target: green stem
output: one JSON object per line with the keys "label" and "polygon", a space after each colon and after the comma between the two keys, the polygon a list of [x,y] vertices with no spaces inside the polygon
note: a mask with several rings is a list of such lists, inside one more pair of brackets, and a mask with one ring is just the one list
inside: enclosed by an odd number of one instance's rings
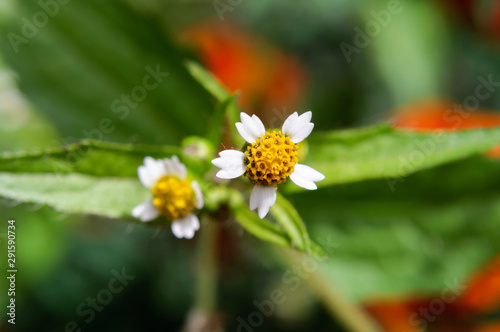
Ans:
{"label": "green stem", "polygon": [[197,283],[197,293],[196,305],[198,310],[208,314],[212,313],[216,310],[217,302],[217,264],[216,253],[217,247],[218,223],[205,219],[203,219],[200,231],[200,238],[198,256],[198,269],[197,274],[198,278]]}
{"label": "green stem", "polygon": [[309,281],[310,286],[314,289],[328,309],[348,331],[357,332],[381,332],[382,330],[376,321],[371,317],[361,308],[344,297],[338,289],[333,285],[332,281],[325,282],[327,281],[317,273],[313,273]]}
{"label": "green stem", "polygon": [[[346,298],[342,292],[338,290],[331,279],[327,279],[321,274],[321,265],[317,270],[313,271],[306,280],[307,284],[317,295],[322,301],[325,306],[330,312],[332,316],[336,317],[339,322],[350,332],[382,332],[381,328],[375,320],[361,308],[353,302]],[[289,250],[283,250],[284,256],[290,265],[298,265],[302,264],[305,256]]]}

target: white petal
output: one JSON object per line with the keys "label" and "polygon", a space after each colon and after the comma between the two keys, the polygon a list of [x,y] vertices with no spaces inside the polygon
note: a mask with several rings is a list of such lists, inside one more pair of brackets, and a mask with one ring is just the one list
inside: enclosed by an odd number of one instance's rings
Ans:
{"label": "white petal", "polygon": [[249,129],[252,134],[256,136],[256,138],[257,138],[265,134],[265,128],[263,124],[259,118],[255,115],[251,117],[247,114],[241,111],[240,116],[241,122]]}
{"label": "white petal", "polygon": [[171,160],[167,158],[164,158],[163,161],[166,172],[166,175],[171,175],[175,172],[174,170],[174,166]]}
{"label": "white petal", "polygon": [[173,161],[176,171],[177,169],[178,177],[182,180],[184,180],[187,176],[187,170],[185,165],[179,161],[178,157],[174,155],[171,159]]}
{"label": "white petal", "polygon": [[148,170],[155,168],[156,163],[154,159],[154,158],[148,156],[144,158],[144,164]]}
{"label": "white petal", "polygon": [[193,238],[195,233],[195,230],[189,227],[186,227],[184,231],[184,238],[189,239]]}
{"label": "white petal", "polygon": [[182,180],[184,180],[187,176],[187,170],[185,165],[179,161],[178,157],[174,155],[169,159],[167,158],[163,159],[167,173],[176,176]]}
{"label": "white petal", "polygon": [[243,152],[235,150],[224,150],[219,153],[220,158],[212,159],[212,164],[217,167],[222,169],[217,173],[217,177],[224,179],[231,179],[236,178],[244,174],[246,169],[244,162],[245,155]]}
{"label": "white petal", "polygon": [[251,133],[248,130],[245,126],[245,125],[239,122],[238,122],[235,124],[238,131],[241,136],[246,142],[251,143],[255,142],[258,137],[255,136]]}
{"label": "white petal", "polygon": [[227,149],[219,152],[219,156],[223,157],[224,158],[244,158],[244,153],[240,151],[232,149]]}
{"label": "white petal", "polygon": [[314,182],[322,181],[325,177],[323,174],[308,166],[300,164],[294,164],[294,172],[290,174],[290,179],[297,185],[301,187],[309,190],[313,190],[317,189],[317,186]]}
{"label": "white petal", "polygon": [[289,116],[283,125],[282,130],[284,134],[290,136],[292,142],[297,143],[302,141],[307,138],[314,128],[314,124],[310,122],[312,116],[312,112],[308,111],[299,116],[298,116],[296,112]]}
{"label": "white petal", "polygon": [[146,167],[147,171],[150,175],[151,179],[154,183],[156,183],[160,177],[166,174],[166,168],[164,162],[161,160],[156,160],[151,157],[145,157],[144,160],[144,166]]}
{"label": "white petal", "polygon": [[200,226],[198,218],[191,214],[182,219],[175,220],[172,224],[171,229],[174,235],[178,238],[182,238],[191,239]]}
{"label": "white petal", "polygon": [[183,238],[184,236],[184,225],[182,221],[183,220],[177,220],[173,222],[172,221],[171,229],[173,234],[178,238]]}
{"label": "white petal", "polygon": [[244,140],[248,142],[248,143],[252,143],[256,141],[256,139],[264,135],[265,133],[265,128],[261,120],[255,115],[251,117],[245,113],[241,112],[240,115],[241,122],[235,123],[238,131]]}
{"label": "white petal", "polygon": [[307,123],[295,131],[293,135],[289,135],[292,142],[297,143],[301,142],[307,138],[310,134],[314,128],[314,124],[312,123]]}
{"label": "white petal", "polygon": [[197,209],[201,209],[203,207],[204,203],[203,193],[199,184],[197,181],[192,181],[191,183],[191,187],[193,190],[194,191],[196,200],[195,205]]}
{"label": "white petal", "polygon": [[262,122],[259,117],[254,114],[251,118],[253,121],[254,126],[257,128],[257,133],[259,136],[259,137],[264,135],[266,132],[264,124]]}
{"label": "white petal", "polygon": [[154,179],[148,171],[148,170],[144,165],[143,167],[142,165],[138,167],[138,176],[141,183],[148,189],[152,187],[155,183]]}
{"label": "white petal", "polygon": [[238,177],[244,174],[245,173],[245,169],[239,169],[237,170],[220,170],[220,171],[216,173],[216,176],[221,179],[233,179]]}
{"label": "white petal", "polygon": [[191,228],[192,229],[195,231],[199,230],[200,226],[200,224],[199,220],[197,216],[191,214],[190,222]]}
{"label": "white petal", "polygon": [[158,217],[159,213],[159,212],[151,200],[149,200],[135,207],[132,211],[132,215],[137,218],[138,218],[143,222],[151,221],[157,217]]}
{"label": "white petal", "polygon": [[276,192],[277,188],[273,186],[269,186],[255,185],[251,193],[249,205],[251,210],[258,209],[258,215],[262,220],[267,214],[276,201],[277,196]]}
{"label": "white petal", "polygon": [[298,113],[296,112],[294,112],[287,118],[283,124],[282,129],[283,134],[288,135],[290,135],[289,132],[291,128],[293,128],[298,118]]}
{"label": "white petal", "polygon": [[306,123],[311,121],[312,117],[312,112],[310,111],[308,111],[304,113],[300,116],[299,115],[299,119],[303,119],[301,120]]}

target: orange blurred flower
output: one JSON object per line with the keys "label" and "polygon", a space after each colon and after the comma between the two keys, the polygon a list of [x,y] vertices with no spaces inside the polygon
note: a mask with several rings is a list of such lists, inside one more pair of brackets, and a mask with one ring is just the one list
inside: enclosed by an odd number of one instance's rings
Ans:
{"label": "orange blurred flower", "polygon": [[446,332],[500,332],[500,322],[493,322],[487,323],[481,322],[480,316],[500,310],[500,256],[497,256],[491,263],[471,277],[466,289],[456,300],[449,302],[437,312],[432,310],[433,304],[439,297],[423,299],[382,300],[370,303],[366,306],[368,310],[387,332],[410,332],[423,331]]}
{"label": "orange blurred flower", "polygon": [[[391,120],[394,127],[422,131],[445,130],[452,131],[477,128],[486,128],[500,126],[500,113],[484,111],[468,111],[462,107],[451,102],[437,100],[439,101],[429,101],[421,102],[404,107],[396,111]],[[489,157],[500,157],[500,146],[488,152]]]}
{"label": "orange blurred flower", "polygon": [[410,302],[391,300],[393,301],[383,300],[382,301],[369,304],[366,308],[385,330],[389,332],[419,332],[416,326],[412,326],[410,322],[410,318],[414,311]]}
{"label": "orange blurred flower", "polygon": [[494,260],[484,269],[473,276],[468,286],[466,291],[462,296],[457,304],[465,308],[466,310],[481,313],[488,313],[495,309],[500,309],[500,256]]}
{"label": "orange blurred flower", "polygon": [[500,1],[496,0],[489,1],[467,0],[440,0],[445,5],[442,7],[454,17],[458,18],[460,22],[486,37],[490,37],[494,40],[500,40]]}
{"label": "orange blurred flower", "polygon": [[192,47],[200,57],[203,64],[232,92],[241,91],[241,106],[254,112],[269,111],[274,108],[281,109],[287,106],[291,111],[299,106],[306,85],[304,71],[298,62],[293,58],[259,37],[252,34],[232,24],[210,22],[195,26],[183,31],[180,35],[180,39]]}
{"label": "orange blurred flower", "polygon": [[498,1],[497,1],[493,8],[490,22],[492,34],[493,33],[497,39],[500,39],[500,2]]}
{"label": "orange blurred flower", "polygon": [[500,323],[493,323],[491,324],[483,325],[475,329],[473,332],[500,332]]}

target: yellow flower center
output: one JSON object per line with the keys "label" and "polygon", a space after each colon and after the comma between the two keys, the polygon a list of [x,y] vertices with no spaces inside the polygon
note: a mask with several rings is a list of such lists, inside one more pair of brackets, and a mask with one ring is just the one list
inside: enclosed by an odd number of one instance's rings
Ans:
{"label": "yellow flower center", "polygon": [[276,185],[285,181],[294,170],[293,168],[298,160],[298,149],[296,144],[291,141],[289,136],[285,136],[281,131],[276,131],[272,132],[266,132],[266,134],[256,140],[256,142],[248,146],[245,152],[247,166],[245,175],[251,180],[261,185]]}
{"label": "yellow flower center", "polygon": [[195,208],[195,197],[193,189],[192,189],[189,181],[180,179],[174,176],[162,176],[152,189],[153,197],[153,203],[160,212],[162,214],[166,216],[171,221],[185,217]]}

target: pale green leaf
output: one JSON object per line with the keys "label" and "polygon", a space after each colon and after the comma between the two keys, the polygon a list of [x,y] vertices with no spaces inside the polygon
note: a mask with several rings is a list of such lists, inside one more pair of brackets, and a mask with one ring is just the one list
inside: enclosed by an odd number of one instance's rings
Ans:
{"label": "pale green leaf", "polygon": [[255,213],[251,211],[246,207],[242,207],[233,210],[236,219],[241,226],[247,231],[257,237],[265,241],[281,246],[286,247],[290,247],[292,246],[290,238],[279,228],[275,225],[268,221],[264,219],[260,219]]}
{"label": "pale green leaf", "polygon": [[[311,242],[305,226],[297,212],[291,204],[283,196],[279,195],[276,204],[272,207],[271,212],[272,216],[277,220],[277,225],[265,219],[260,219],[256,213],[249,210],[247,206],[241,204],[239,198],[233,206],[231,207],[236,219],[242,227],[250,233],[261,239],[281,246],[293,248],[297,250],[323,259],[325,255],[321,247],[316,244]],[[235,196],[242,196],[238,194]]]}
{"label": "pale green leaf", "polygon": [[293,205],[284,197],[278,193],[275,205],[271,208],[270,212],[277,222],[285,231],[290,238],[292,246],[300,250],[322,258],[324,254],[321,248],[310,240],[305,224]]}
{"label": "pale green leaf", "polygon": [[113,218],[131,218],[131,210],[137,205],[150,198],[150,193],[135,179],[111,178],[103,178],[77,174],[26,174],[0,173],[0,195],[7,198],[22,202],[47,205],[58,211],[65,213],[84,214],[90,214]]}

